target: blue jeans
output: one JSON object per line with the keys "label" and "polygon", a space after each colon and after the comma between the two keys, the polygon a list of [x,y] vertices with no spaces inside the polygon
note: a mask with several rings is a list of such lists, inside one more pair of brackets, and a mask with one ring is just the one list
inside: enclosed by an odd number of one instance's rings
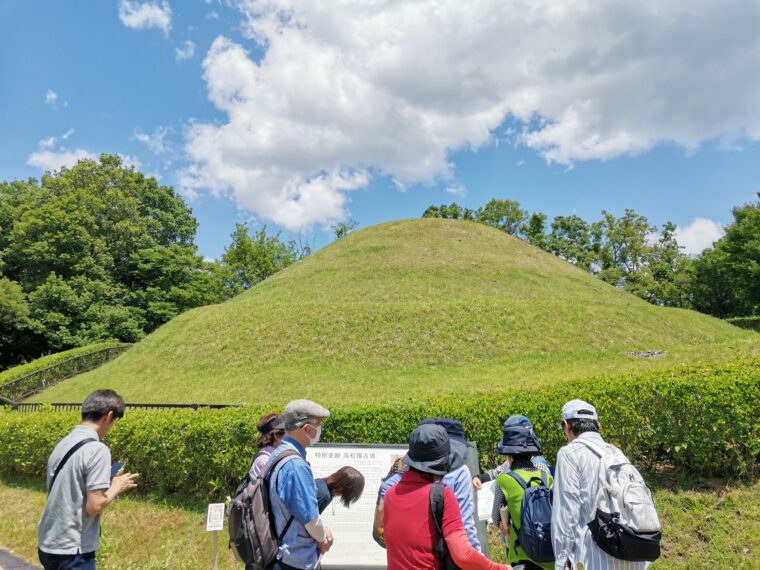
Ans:
{"label": "blue jeans", "polygon": [[61,555],[48,553],[38,550],[39,559],[45,570],[96,570],[96,565],[95,552],[72,555]]}

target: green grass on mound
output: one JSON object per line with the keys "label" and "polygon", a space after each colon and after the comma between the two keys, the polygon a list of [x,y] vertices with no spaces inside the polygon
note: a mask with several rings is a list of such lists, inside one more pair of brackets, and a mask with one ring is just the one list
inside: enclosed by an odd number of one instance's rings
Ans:
{"label": "green grass on mound", "polygon": [[[434,219],[421,219],[383,224],[350,234],[226,303],[192,310],[172,320],[112,363],[41,393],[39,401],[78,401],[95,388],[111,387],[132,401],[245,403],[278,405],[294,397],[311,397],[327,404],[400,401],[419,396],[500,391],[601,374],[626,373],[751,356],[760,353],[760,336],[696,312],[657,307],[608,285],[560,259],[482,224]],[[642,359],[625,353],[650,350],[665,351],[665,356]]]}

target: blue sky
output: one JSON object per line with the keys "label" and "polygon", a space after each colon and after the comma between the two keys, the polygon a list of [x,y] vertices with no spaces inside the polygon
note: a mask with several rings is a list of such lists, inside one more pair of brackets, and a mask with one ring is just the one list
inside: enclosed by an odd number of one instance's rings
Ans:
{"label": "blue sky", "polygon": [[517,199],[526,209],[556,215],[575,213],[594,221],[603,209],[619,214],[631,207],[657,225],[675,221],[688,251],[699,251],[719,235],[720,225],[731,221],[731,207],[756,199],[760,177],[760,10],[747,2],[673,2],[666,10],[647,0],[626,8],[612,2],[553,5],[547,0],[535,2],[528,20],[523,0],[479,0],[462,12],[461,2],[435,1],[396,5],[285,0],[56,1],[3,0],[0,11],[0,179],[37,177],[81,157],[112,151],[185,194],[199,222],[197,241],[201,255],[219,257],[237,220],[244,221],[322,246],[332,240],[330,224],[352,217],[363,227],[385,221],[419,216],[428,205],[453,201],[475,208],[493,197]]}

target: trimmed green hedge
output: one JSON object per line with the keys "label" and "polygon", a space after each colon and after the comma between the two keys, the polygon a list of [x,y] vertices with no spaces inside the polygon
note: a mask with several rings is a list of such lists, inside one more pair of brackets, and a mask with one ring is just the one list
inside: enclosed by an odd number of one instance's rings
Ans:
{"label": "trimmed green hedge", "polygon": [[760,316],[753,317],[739,317],[726,319],[730,324],[746,329],[752,330],[760,332]]}
{"label": "trimmed green hedge", "polygon": [[[494,465],[499,461],[494,451],[503,418],[519,412],[532,418],[548,457],[553,459],[565,439],[556,426],[562,404],[573,397],[587,399],[598,407],[605,437],[621,446],[632,460],[643,466],[662,460],[696,472],[732,477],[754,474],[760,452],[760,359],[707,367],[681,369],[635,377],[597,378],[560,384],[548,388],[504,395],[481,395],[466,399],[446,397],[435,401],[411,402],[403,405],[336,408],[324,429],[323,442],[406,443],[409,432],[420,418],[431,416],[450,416],[461,420],[469,437],[477,442],[483,465]],[[107,438],[115,461],[126,461],[128,469],[141,472],[141,488],[146,490],[197,498],[228,493],[248,468],[256,436],[255,423],[260,414],[270,410],[243,408],[223,410],[134,411],[118,423]],[[78,421],[78,414],[47,411],[28,413],[0,411],[0,468],[1,472],[42,476],[48,454],[56,442]]]}
{"label": "trimmed green hedge", "polygon": [[0,373],[0,385],[10,382],[23,376],[54,365],[74,357],[93,352],[106,348],[123,344],[116,341],[106,341],[92,344],[44,356],[27,363],[13,367]]}

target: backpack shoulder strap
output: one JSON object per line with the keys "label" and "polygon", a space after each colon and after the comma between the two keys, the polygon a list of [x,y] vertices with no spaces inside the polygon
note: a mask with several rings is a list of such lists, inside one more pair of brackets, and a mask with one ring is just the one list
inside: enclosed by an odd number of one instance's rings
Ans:
{"label": "backpack shoulder strap", "polygon": [[[259,477],[264,480],[267,485],[269,482],[270,473],[275,476],[279,474],[279,470],[275,468],[282,463],[301,457],[303,459],[299,452],[295,450],[286,450],[273,459],[265,468]],[[289,529],[294,520],[294,516],[291,515],[284,526],[281,532],[277,535],[276,540],[279,545]],[[276,480],[275,483],[275,494],[276,500],[282,504],[282,501],[276,492]],[[272,524],[274,528],[274,519],[272,518]]]}
{"label": "backpack shoulder strap", "polygon": [[70,458],[82,447],[86,444],[92,442],[99,441],[93,438],[86,438],[78,442],[70,448],[58,464],[55,470],[48,489],[48,495],[52,490],[53,486],[59,474],[63,467]]}
{"label": "backpack shoulder strap", "polygon": [[523,491],[527,490],[528,486],[528,483],[519,475],[515,472],[511,470],[508,470],[505,474],[513,478],[520,486],[523,490]]}
{"label": "backpack shoulder strap", "polygon": [[302,457],[298,451],[291,449],[282,452],[269,462],[262,472],[260,476],[263,478],[267,478],[274,470],[277,465],[287,458],[292,457]]}
{"label": "backpack shoulder strap", "polygon": [[602,458],[605,453],[596,445],[584,440],[577,439],[572,443],[576,443],[582,445],[593,452],[597,457]]}
{"label": "backpack shoulder strap", "polygon": [[444,485],[439,481],[432,483],[429,495],[431,511],[435,525],[442,538],[443,534],[442,528],[443,524],[444,504]]}

